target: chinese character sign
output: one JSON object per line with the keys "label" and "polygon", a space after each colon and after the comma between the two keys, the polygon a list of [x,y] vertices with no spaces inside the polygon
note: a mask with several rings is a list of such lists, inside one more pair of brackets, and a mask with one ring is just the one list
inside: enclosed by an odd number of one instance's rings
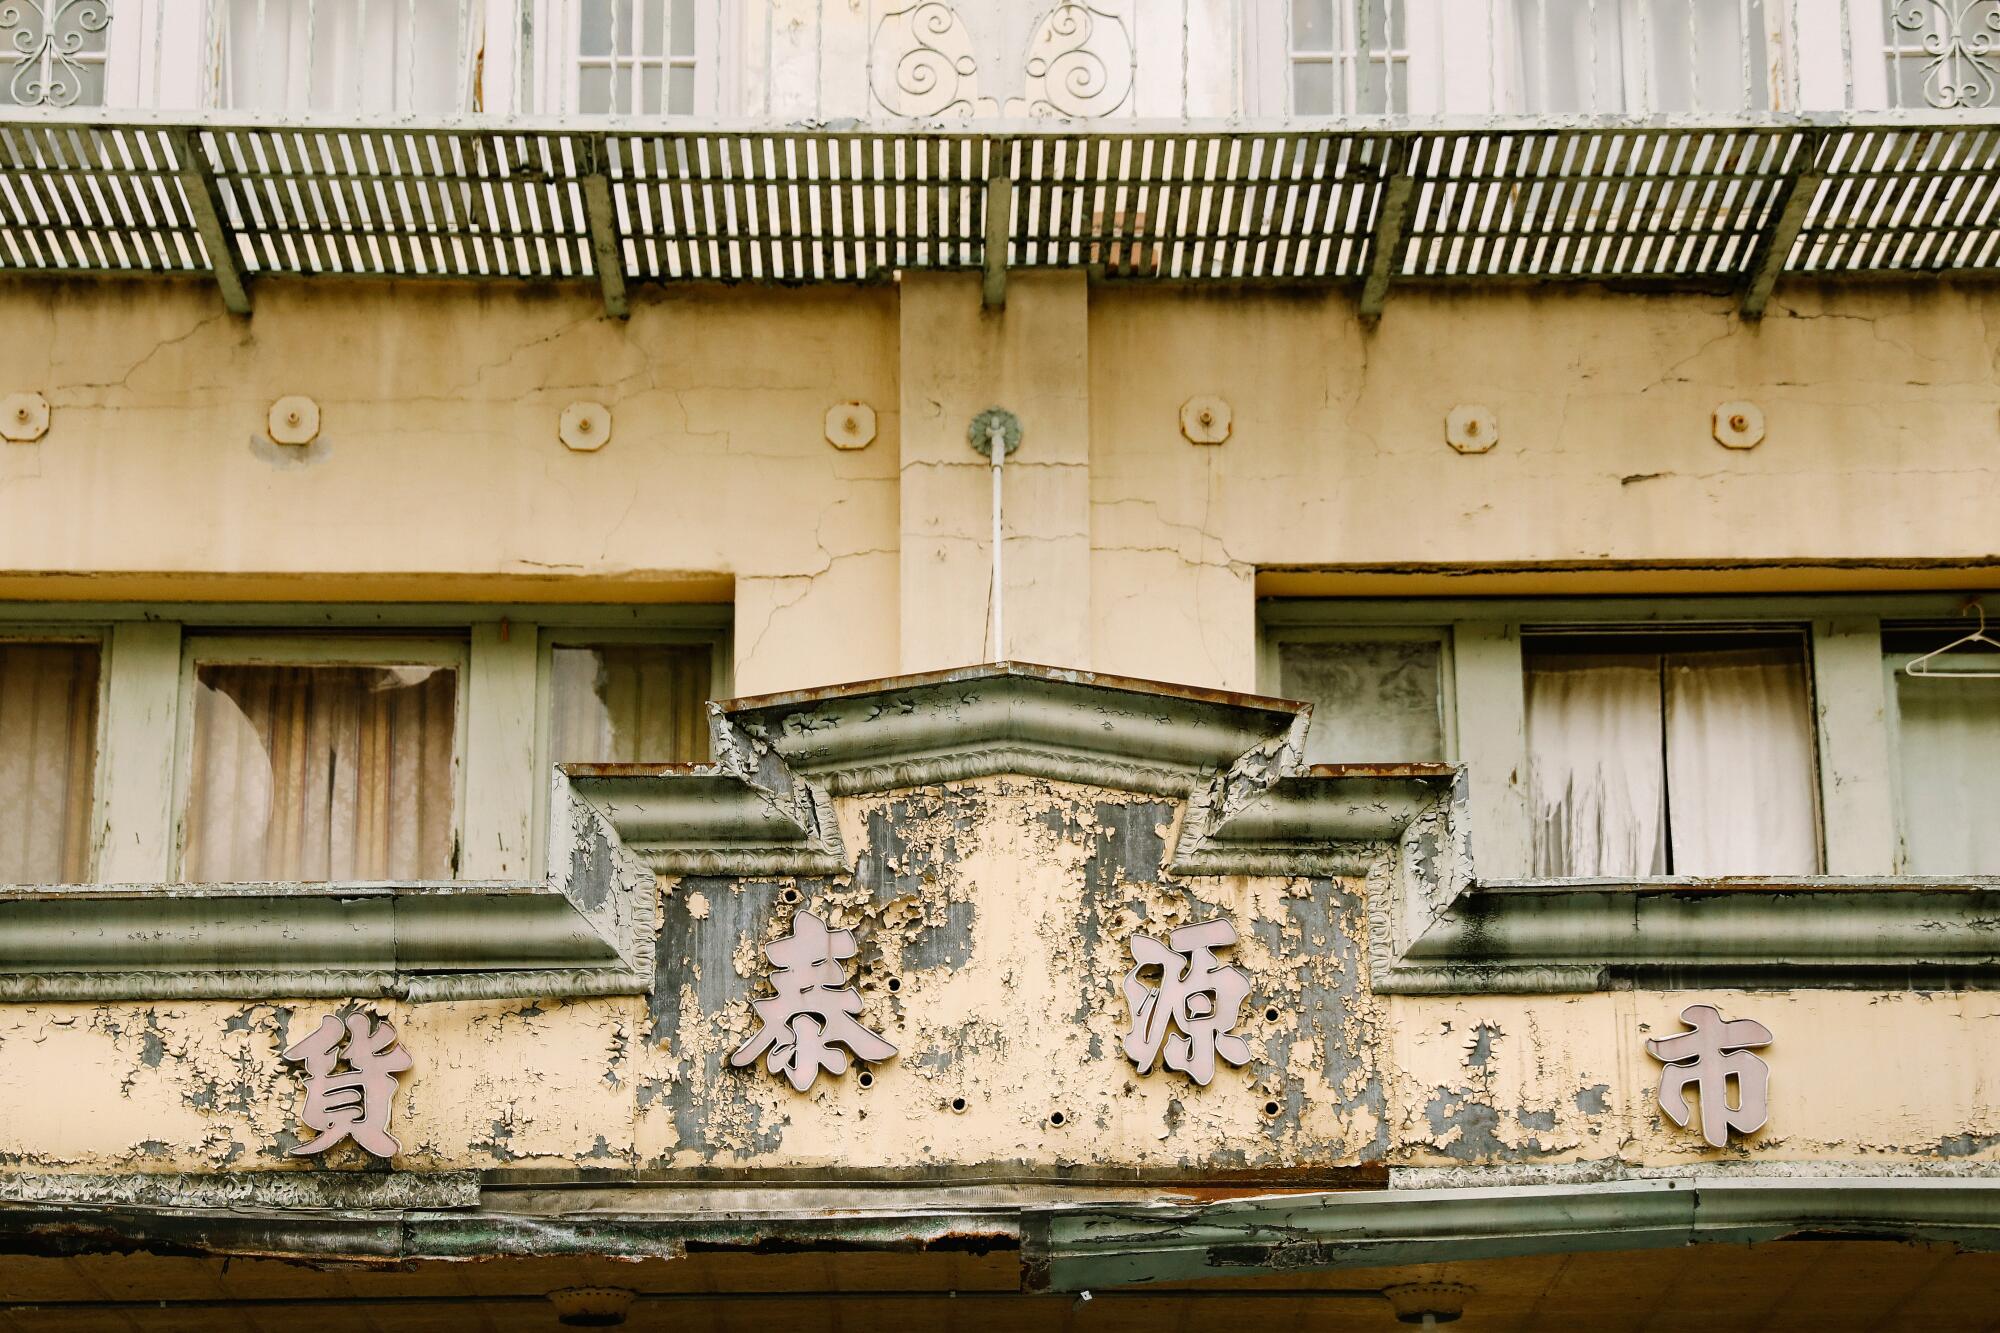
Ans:
{"label": "chinese character sign", "polygon": [[768,1070],[785,1075],[797,1091],[806,1092],[822,1070],[838,1075],[848,1070],[849,1058],[838,1046],[844,1046],[858,1059],[875,1063],[897,1054],[895,1047],[857,1021],[863,1005],[859,995],[848,983],[842,963],[858,951],[852,931],[831,929],[813,912],[801,910],[792,915],[791,933],[766,946],[764,952],[774,967],[770,980],[775,994],[752,1002],[760,1026],[730,1058],[732,1066],[746,1066],[766,1054]]}
{"label": "chinese character sign", "polygon": [[[1685,1093],[1690,1084],[1696,1086],[1703,1136],[1713,1147],[1725,1147],[1731,1130],[1752,1134],[1767,1123],[1769,1065],[1748,1049],[1765,1046],[1774,1039],[1768,1028],[1752,1019],[1724,1020],[1714,1006],[1697,1004],[1682,1010],[1681,1018],[1691,1031],[1645,1042],[1648,1052],[1665,1063],[1658,1098],[1663,1112],[1676,1126],[1687,1128],[1692,1114]],[[1728,1103],[1729,1080],[1736,1082],[1736,1105]]]}
{"label": "chinese character sign", "polygon": [[401,1152],[400,1142],[387,1131],[398,1074],[412,1068],[412,1057],[399,1046],[394,1026],[357,1011],[343,1020],[333,1015],[325,1016],[316,1030],[287,1049],[283,1058],[306,1065],[307,1093],[301,1119],[320,1136],[291,1149],[291,1155],[305,1156],[325,1152],[349,1137],[373,1155],[388,1158]]}
{"label": "chinese character sign", "polygon": [[[1236,930],[1226,919],[1216,919],[1172,930],[1165,944],[1147,935],[1135,934],[1130,943],[1134,964],[1122,983],[1131,1018],[1131,1027],[1122,1044],[1141,1074],[1149,1072],[1163,1053],[1166,1067],[1186,1073],[1198,1085],[1207,1086],[1214,1077],[1217,1056],[1238,1067],[1250,1061],[1249,1044],[1232,1030],[1251,989],[1245,972],[1232,965],[1220,965],[1213,950],[1236,943]],[[1159,985],[1149,985],[1142,975],[1148,967],[1160,968]]]}

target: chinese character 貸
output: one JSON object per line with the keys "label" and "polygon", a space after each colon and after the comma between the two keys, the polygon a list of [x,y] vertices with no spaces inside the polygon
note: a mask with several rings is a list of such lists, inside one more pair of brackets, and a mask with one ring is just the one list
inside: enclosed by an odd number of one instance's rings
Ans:
{"label": "chinese character \u8cb8", "polygon": [[[1123,980],[1123,990],[1131,1015],[1131,1029],[1122,1044],[1142,1075],[1150,1071],[1164,1049],[1165,1066],[1188,1074],[1198,1085],[1207,1086],[1214,1077],[1216,1056],[1240,1067],[1251,1059],[1248,1043],[1232,1031],[1250,990],[1247,974],[1233,965],[1220,965],[1212,950],[1234,944],[1238,936],[1229,921],[1220,918],[1172,930],[1166,944],[1143,934],[1134,934],[1130,943],[1134,964]],[[1159,985],[1151,986],[1141,976],[1149,965],[1161,968]]]}
{"label": "chinese character \u8cb8", "polygon": [[[320,1136],[291,1149],[292,1156],[322,1153],[349,1137],[369,1152],[386,1159],[402,1151],[399,1142],[387,1130],[398,1074],[412,1068],[412,1057],[398,1045],[394,1027],[357,1011],[343,1020],[333,1015],[324,1016],[318,1028],[283,1052],[285,1060],[304,1063],[307,1073],[307,1096],[300,1118]],[[342,1062],[347,1069],[335,1072]]]}
{"label": "chinese character \u8cb8", "polygon": [[862,1009],[861,997],[847,982],[841,963],[858,951],[851,930],[832,930],[813,912],[801,910],[794,913],[789,934],[766,946],[764,952],[775,968],[770,979],[775,994],[752,1002],[760,1026],[730,1058],[732,1066],[746,1066],[768,1051],[767,1066],[772,1073],[783,1073],[797,1091],[806,1092],[822,1070],[839,1076],[850,1066],[847,1054],[835,1048],[834,1043],[846,1046],[856,1058],[874,1063],[895,1055],[897,1048],[856,1021]]}
{"label": "chinese character \u8cb8", "polygon": [[[1768,1119],[1768,1064],[1747,1049],[1764,1046],[1774,1040],[1768,1028],[1752,1019],[1723,1020],[1718,1009],[1709,1005],[1689,1005],[1680,1016],[1691,1031],[1645,1042],[1648,1052],[1665,1063],[1658,1099],[1664,1114],[1678,1127],[1688,1127],[1691,1113],[1685,1093],[1690,1084],[1696,1085],[1704,1139],[1714,1147],[1725,1147],[1730,1129],[1747,1135],[1761,1129]],[[1733,1077],[1737,1086],[1736,1105],[1728,1103],[1728,1083]]]}

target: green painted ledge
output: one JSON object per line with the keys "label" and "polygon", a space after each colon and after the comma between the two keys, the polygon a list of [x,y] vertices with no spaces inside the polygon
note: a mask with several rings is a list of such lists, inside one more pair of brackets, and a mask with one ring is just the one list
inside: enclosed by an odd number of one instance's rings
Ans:
{"label": "green painted ledge", "polygon": [[1302,757],[1309,705],[1005,663],[710,706],[713,762],[699,765],[571,765],[553,776],[550,870],[542,883],[164,885],[0,887],[0,1000],[117,1000],[398,996],[414,1000],[642,994],[654,984],[655,875],[827,876],[851,868],[833,812],[833,798],[1011,773],[1186,800],[1167,865],[1176,875],[1354,876],[1368,879],[1372,987],[1383,993],[1563,993],[1625,988],[1987,989],[2000,984],[2000,880],[1477,881],[1470,856],[1465,772],[1446,765],[1305,766]]}

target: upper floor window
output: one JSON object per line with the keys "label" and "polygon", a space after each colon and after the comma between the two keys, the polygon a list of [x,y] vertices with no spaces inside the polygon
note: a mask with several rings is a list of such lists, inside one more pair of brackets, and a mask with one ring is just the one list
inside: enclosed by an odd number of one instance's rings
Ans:
{"label": "upper floor window", "polygon": [[74,883],[87,879],[98,735],[98,703],[102,653],[95,642],[33,642],[0,640],[0,884]]}
{"label": "upper floor window", "polygon": [[448,878],[455,872],[464,645],[441,641],[299,639],[189,639],[186,650],[191,724],[184,792],[182,879],[193,882],[240,881],[416,880]]}
{"label": "upper floor window", "polygon": [[1533,871],[1546,876],[1617,877],[1815,874],[1819,861],[1812,721],[1804,636],[1742,633],[1715,636],[1550,634],[1523,639]]}
{"label": "upper floor window", "polygon": [[1409,110],[1408,0],[1291,0],[1291,26],[1288,56],[1294,114],[1316,116],[1350,111],[1364,115]]}
{"label": "upper floor window", "polygon": [[[1898,811],[1898,870],[1915,875],[2000,874],[2000,819],[1994,815],[2000,801],[2000,653],[1976,644],[1958,652],[1948,647],[1963,637],[1963,630],[1904,629],[1885,632],[1884,645]],[[1907,668],[1917,658],[1941,648],[1948,650],[1928,660],[1923,675],[1911,676]]]}
{"label": "upper floor window", "polygon": [[220,0],[215,11],[215,101],[226,108],[373,114],[396,112],[443,113],[468,109],[474,104],[482,33],[481,6],[454,0]]}
{"label": "upper floor window", "polygon": [[1519,107],[1529,113],[1745,112],[1769,109],[1764,0],[1512,0],[1512,44],[1518,55]]}

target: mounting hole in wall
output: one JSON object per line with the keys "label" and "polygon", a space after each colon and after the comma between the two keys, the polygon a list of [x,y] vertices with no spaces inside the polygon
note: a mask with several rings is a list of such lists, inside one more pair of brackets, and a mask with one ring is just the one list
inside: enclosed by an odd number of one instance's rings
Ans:
{"label": "mounting hole in wall", "polygon": [[1264,1015],[1266,1021],[1274,1023],[1278,1021],[1280,1017],[1280,1011],[1274,1006],[1266,1008]]}
{"label": "mounting hole in wall", "polygon": [[1268,1100],[1264,1103],[1263,1112],[1268,1117],[1276,1117],[1281,1109],[1279,1102],[1275,1100]]}
{"label": "mounting hole in wall", "polygon": [[902,983],[899,977],[891,976],[885,981],[886,989],[893,993],[901,991]]}
{"label": "mounting hole in wall", "polygon": [[865,1089],[873,1086],[875,1080],[871,1072],[864,1070],[859,1073],[857,1081],[860,1087]]}
{"label": "mounting hole in wall", "polygon": [[789,905],[796,904],[801,901],[800,891],[795,887],[788,887],[782,891],[781,896],[782,901]]}
{"label": "mounting hole in wall", "polygon": [[1063,1126],[1067,1123],[1067,1117],[1064,1111],[1056,1110],[1049,1117],[1049,1122],[1051,1126],[1059,1128]]}
{"label": "mounting hole in wall", "polygon": [[968,1103],[966,1098],[961,1095],[952,1097],[948,1104],[951,1112],[961,1114],[967,1109]]}

